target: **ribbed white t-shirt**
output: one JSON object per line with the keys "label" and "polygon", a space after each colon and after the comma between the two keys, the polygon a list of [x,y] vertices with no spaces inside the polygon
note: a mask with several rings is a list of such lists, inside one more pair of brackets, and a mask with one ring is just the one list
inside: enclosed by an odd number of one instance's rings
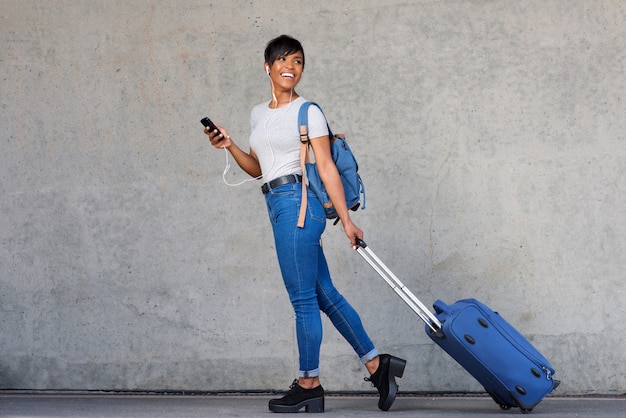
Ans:
{"label": "ribbed white t-shirt", "polygon": [[[252,109],[250,119],[251,130],[250,139],[250,147],[256,154],[259,160],[263,176],[263,181],[267,182],[282,176],[292,174],[302,174],[300,163],[300,141],[298,121],[298,114],[300,107],[306,100],[300,97],[287,105],[277,109],[269,109],[269,101],[257,105]],[[308,114],[309,138],[315,138],[328,135],[327,123],[322,112],[315,106],[309,106]]]}

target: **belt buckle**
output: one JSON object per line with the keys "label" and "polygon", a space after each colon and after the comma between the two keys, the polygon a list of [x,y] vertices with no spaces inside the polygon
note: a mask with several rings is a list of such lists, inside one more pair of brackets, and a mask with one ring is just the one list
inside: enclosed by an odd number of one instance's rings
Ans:
{"label": "belt buckle", "polygon": [[298,174],[290,174],[289,175],[285,175],[274,179],[268,182],[263,184],[261,187],[263,194],[267,194],[268,193],[275,188],[288,184],[297,183],[301,181]]}

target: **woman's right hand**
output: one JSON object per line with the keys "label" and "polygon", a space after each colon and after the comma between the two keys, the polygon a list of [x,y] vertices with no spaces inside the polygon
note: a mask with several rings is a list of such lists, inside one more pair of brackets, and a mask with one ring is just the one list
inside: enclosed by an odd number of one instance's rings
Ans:
{"label": "woman's right hand", "polygon": [[210,143],[217,148],[229,148],[232,144],[230,136],[226,130],[222,127],[220,125],[216,125],[219,130],[210,131],[210,127],[205,127],[204,133],[209,136]]}
{"label": "woman's right hand", "polygon": [[210,132],[210,128],[205,128],[204,133],[209,136],[210,143],[216,148],[221,149],[227,149],[229,153],[233,156],[238,165],[248,174],[253,177],[258,177],[262,174],[259,161],[255,154],[251,149],[249,153],[242,150],[232,141],[227,131],[219,125],[216,125],[218,129]]}

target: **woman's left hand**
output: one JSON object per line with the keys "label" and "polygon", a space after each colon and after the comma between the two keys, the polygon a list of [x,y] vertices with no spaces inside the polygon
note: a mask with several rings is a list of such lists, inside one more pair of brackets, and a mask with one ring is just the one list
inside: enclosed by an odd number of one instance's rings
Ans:
{"label": "woman's left hand", "polygon": [[350,240],[350,244],[352,248],[356,248],[358,246],[356,243],[356,238],[363,240],[363,231],[358,228],[355,224],[353,224],[351,220],[346,221],[342,223],[343,228],[346,235]]}

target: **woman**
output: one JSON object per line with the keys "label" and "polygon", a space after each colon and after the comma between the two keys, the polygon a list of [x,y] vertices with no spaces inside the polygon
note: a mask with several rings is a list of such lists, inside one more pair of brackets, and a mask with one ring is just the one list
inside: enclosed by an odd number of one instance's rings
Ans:
{"label": "woman", "polygon": [[[320,310],[326,314],[337,329],[352,346],[369,372],[369,380],[378,389],[380,396],[378,407],[387,411],[395,399],[397,388],[395,377],[402,377],[406,361],[402,359],[378,352],[365,331],[358,314],[334,287],[320,242],[326,224],[324,208],[309,189],[305,222],[302,228],[297,226],[302,191],[300,157],[300,140],[297,125],[298,110],[305,101],[294,91],[303,74],[305,59],[301,43],[285,34],[269,42],[266,48],[264,65],[271,84],[271,99],[254,107],[251,113],[250,152],[245,152],[235,144],[226,130],[218,125],[219,130],[204,129],[215,148],[226,148],[244,171],[253,177],[263,177],[264,183],[262,188],[274,234],[278,259],[283,279],[296,316],[296,328],[299,356],[299,374],[284,397],[270,400],[269,409],[275,412],[297,412],[303,407],[309,412],[324,412],[324,391],[320,382],[319,357],[322,338],[322,326]],[[309,136],[321,178],[336,209],[351,246],[356,247],[356,238],[362,239],[363,233],[351,220],[345,200],[343,188],[338,172],[331,157],[329,135],[325,118],[317,107],[311,106],[309,110]]]}

